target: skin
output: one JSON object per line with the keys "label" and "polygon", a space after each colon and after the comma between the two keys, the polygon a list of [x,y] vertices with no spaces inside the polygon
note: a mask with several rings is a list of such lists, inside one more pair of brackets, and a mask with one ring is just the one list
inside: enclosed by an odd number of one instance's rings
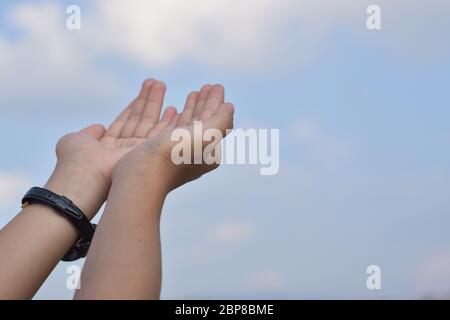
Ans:
{"label": "skin", "polygon": [[75,294],[75,299],[159,299],[161,284],[161,263],[160,222],[161,212],[166,195],[172,190],[216,168],[219,164],[175,165],[171,160],[171,150],[175,144],[170,137],[174,129],[181,128],[189,130],[193,138],[194,121],[202,121],[204,128],[216,128],[223,132],[232,128],[234,107],[228,103],[224,103],[224,88],[219,85],[214,86],[206,85],[199,92],[194,92],[189,95],[182,113],[173,117],[166,127],[157,132],[150,132],[147,140],[121,159],[114,170],[107,206],[95,234],[92,245],[81,276],[81,288]]}
{"label": "skin", "polygon": [[[217,128],[223,131],[232,127],[233,106],[223,102],[223,86],[205,85],[201,91],[190,93],[182,114],[177,114],[176,109],[169,106],[160,119],[165,90],[165,84],[151,79],[145,81],[138,96],[107,129],[97,124],[62,137],[56,146],[57,162],[54,171],[44,187],[69,198],[91,219],[108,198],[108,203],[93,240],[82,276],[81,288],[74,298],[87,299],[116,298],[158,298],[161,284],[161,263],[159,233],[159,219],[165,196],[173,189],[214,169],[218,165],[174,165],[169,157],[173,144],[169,136],[174,128],[184,128],[193,131],[193,120],[202,120],[206,128]],[[0,232],[0,254],[5,257],[0,267],[0,299],[29,299],[34,295],[53,269],[77,238],[77,230],[65,219],[47,207],[34,204],[26,207],[6,226]]]}

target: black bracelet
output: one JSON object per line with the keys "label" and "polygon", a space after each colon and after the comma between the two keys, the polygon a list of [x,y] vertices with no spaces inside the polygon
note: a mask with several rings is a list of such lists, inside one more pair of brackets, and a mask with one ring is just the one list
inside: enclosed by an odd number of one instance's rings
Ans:
{"label": "black bracelet", "polygon": [[88,218],[84,214],[72,201],[65,197],[54,193],[52,191],[42,188],[36,187],[32,187],[25,195],[22,200],[22,207],[35,203],[45,205],[51,207],[70,221],[79,232],[80,236],[74,244],[64,256],[61,261],[73,261],[82,258],[86,256],[96,228],[96,224],[91,224]]}

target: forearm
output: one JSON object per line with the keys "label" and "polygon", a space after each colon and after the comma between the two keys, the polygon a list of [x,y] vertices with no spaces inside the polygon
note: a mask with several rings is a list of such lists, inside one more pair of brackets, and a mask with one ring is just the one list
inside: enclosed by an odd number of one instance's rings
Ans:
{"label": "forearm", "polygon": [[[95,234],[81,277],[81,289],[76,291],[75,299],[159,299],[161,284],[160,214],[167,191],[164,181],[164,177],[158,177],[158,170],[141,169],[136,168],[123,174],[119,172],[115,177],[108,198],[107,206]],[[148,176],[151,170],[152,175]]]}
{"label": "forearm", "polygon": [[[2,262],[0,266],[0,299],[28,299],[33,296],[62,257],[74,243],[78,236],[77,231],[68,220],[49,207],[34,204],[26,207],[6,226],[0,232],[0,258]],[[60,195],[64,195],[70,199],[91,219],[105,200],[107,187],[96,176],[94,172],[89,172],[90,169],[75,162],[66,162],[59,164],[44,187]]]}

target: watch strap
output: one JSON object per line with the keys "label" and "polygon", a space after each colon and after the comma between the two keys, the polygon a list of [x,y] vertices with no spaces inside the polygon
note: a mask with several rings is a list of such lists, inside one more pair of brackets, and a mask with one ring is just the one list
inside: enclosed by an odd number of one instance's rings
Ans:
{"label": "watch strap", "polygon": [[64,196],[59,195],[47,189],[36,187],[32,187],[25,195],[22,200],[22,206],[35,203],[45,205],[51,207],[67,219],[79,231],[79,238],[62,259],[64,261],[72,261],[86,256],[93,236],[95,231],[96,225],[90,223],[89,219],[84,214],[72,201]]}

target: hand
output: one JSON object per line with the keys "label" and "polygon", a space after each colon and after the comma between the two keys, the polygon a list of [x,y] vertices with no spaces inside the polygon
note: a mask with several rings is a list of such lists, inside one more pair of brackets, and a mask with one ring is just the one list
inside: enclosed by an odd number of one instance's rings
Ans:
{"label": "hand", "polygon": [[[113,171],[111,188],[108,197],[108,201],[95,235],[81,278],[82,290],[77,291],[75,299],[159,299],[161,284],[160,216],[166,195],[171,190],[217,167],[218,164],[188,164],[176,165],[172,160],[171,153],[179,143],[171,139],[175,129],[183,129],[191,135],[186,138],[186,145],[193,141],[194,121],[201,120],[205,129],[215,128],[221,131],[213,143],[218,144],[222,138],[222,133],[233,126],[233,105],[224,103],[224,88],[219,85],[214,86],[206,85],[198,92],[193,92],[189,96],[182,114],[166,114],[159,123],[151,128],[145,141],[120,159]],[[126,123],[118,123],[117,132],[123,132]],[[200,141],[200,150],[205,147]],[[144,118],[137,113],[136,118]]]}
{"label": "hand", "polygon": [[[171,156],[174,146],[180,142],[171,140],[171,135],[175,129],[186,129],[190,134],[191,139],[190,144],[199,143],[202,147],[202,154],[206,145],[204,141],[194,141],[194,123],[198,121],[202,122],[203,131],[213,128],[219,130],[224,137],[228,128],[232,130],[234,107],[231,103],[224,103],[224,88],[220,85],[204,85],[200,92],[192,92],[188,97],[182,114],[171,115],[165,118],[156,126],[149,131],[147,140],[121,159],[114,170],[113,183],[117,176],[134,176],[145,183],[145,179],[158,178],[160,182],[166,186],[168,192],[181,185],[197,178],[218,167],[219,163],[207,164],[175,164],[172,160]],[[221,141],[214,141],[213,144],[217,144]]]}
{"label": "hand", "polygon": [[58,160],[56,169],[46,186],[53,191],[67,196],[84,211],[86,215],[91,216],[98,210],[106,198],[111,182],[112,171],[118,160],[131,150],[146,140],[149,132],[156,129],[163,124],[171,120],[177,112],[173,107],[169,107],[165,112],[159,124],[159,120],[165,91],[164,83],[154,80],[145,80],[138,96],[118,117],[107,130],[100,124],[92,125],[78,132],[69,134],[61,138],[57,144],[56,151]]}

